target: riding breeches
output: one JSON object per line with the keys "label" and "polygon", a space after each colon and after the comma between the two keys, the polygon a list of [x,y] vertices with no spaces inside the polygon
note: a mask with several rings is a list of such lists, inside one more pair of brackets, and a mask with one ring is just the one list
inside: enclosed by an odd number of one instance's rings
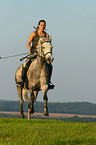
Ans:
{"label": "riding breeches", "polygon": [[24,62],[24,67],[28,69],[30,64],[31,64],[32,61],[35,56],[34,54],[31,54],[30,51],[27,57]]}
{"label": "riding breeches", "polygon": [[49,72],[49,83],[52,75],[52,73],[53,68],[52,64],[47,64],[47,65]]}

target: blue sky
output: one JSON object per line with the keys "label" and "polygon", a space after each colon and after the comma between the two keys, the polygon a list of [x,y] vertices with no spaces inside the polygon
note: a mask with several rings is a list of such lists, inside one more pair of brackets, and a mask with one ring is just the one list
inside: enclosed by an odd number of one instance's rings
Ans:
{"label": "blue sky", "polygon": [[[96,103],[96,1],[94,0],[51,0],[47,1],[43,0],[38,1],[30,0],[1,0],[0,3],[0,55],[1,57],[13,55],[28,52],[27,43],[29,37],[32,31],[34,30],[33,26],[37,26],[39,19],[45,19],[47,23],[47,32],[52,38],[52,42],[54,47],[53,51],[53,55],[55,59],[53,63],[54,68],[53,72],[52,81],[56,86],[54,90],[48,92],[49,102],[89,102]],[[18,56],[20,57],[16,57],[9,59],[4,59],[0,60],[0,99],[11,100],[18,100],[18,97],[16,89],[14,75],[15,77],[15,72],[17,68],[22,62],[19,61],[22,56]],[[43,101],[41,91],[38,96],[38,101]]]}

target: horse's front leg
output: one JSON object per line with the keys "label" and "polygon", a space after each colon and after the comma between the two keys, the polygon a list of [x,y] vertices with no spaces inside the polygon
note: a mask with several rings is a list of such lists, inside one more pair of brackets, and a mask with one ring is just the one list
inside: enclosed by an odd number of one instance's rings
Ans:
{"label": "horse's front leg", "polygon": [[43,96],[44,100],[44,116],[49,116],[48,109],[48,103],[47,105],[48,100],[47,96],[47,92],[45,92]]}
{"label": "horse's front leg", "polygon": [[38,91],[34,91],[34,103],[36,101],[38,93]]}
{"label": "horse's front leg", "polygon": [[30,95],[31,103],[29,103],[28,108],[28,119],[30,119],[30,115],[34,113],[34,101],[35,97],[34,96],[34,92],[33,91],[29,91],[31,92]]}

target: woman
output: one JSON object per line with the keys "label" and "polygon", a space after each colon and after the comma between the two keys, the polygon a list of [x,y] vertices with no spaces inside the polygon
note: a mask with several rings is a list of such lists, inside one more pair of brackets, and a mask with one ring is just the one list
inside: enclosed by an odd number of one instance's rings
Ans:
{"label": "woman", "polygon": [[[38,42],[40,36],[41,37],[47,37],[48,40],[49,38],[49,36],[44,30],[46,26],[46,22],[44,20],[40,20],[38,24],[37,31],[32,32],[30,36],[28,41],[27,46],[30,52],[33,53],[34,52],[32,48],[34,48],[36,49],[36,46]],[[33,43],[32,47],[30,45],[32,41],[33,42],[32,45]]]}
{"label": "woman", "polygon": [[[38,24],[38,26],[36,30],[37,31],[32,32],[29,38],[27,45],[28,49],[29,49],[29,53],[36,55],[36,50],[35,52],[36,48],[36,47],[38,43],[39,38],[42,37],[47,37],[45,38],[49,39],[49,35],[44,31],[46,26],[46,21],[44,20],[40,20]],[[26,74],[28,69],[29,61],[31,60],[27,59],[26,59],[24,63],[24,66],[22,72],[22,80],[16,85],[23,87],[24,85],[25,80],[26,82]],[[50,76],[49,80],[50,80],[52,72],[52,65],[48,65],[49,70],[50,74]],[[50,82],[49,84],[49,88],[54,88],[54,86],[51,82],[52,81],[48,81]],[[31,44],[32,42],[32,46],[31,48]]]}

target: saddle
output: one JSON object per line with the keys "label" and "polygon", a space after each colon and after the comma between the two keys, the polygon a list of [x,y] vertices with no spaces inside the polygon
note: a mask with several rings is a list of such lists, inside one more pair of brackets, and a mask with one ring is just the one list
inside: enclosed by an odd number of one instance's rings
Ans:
{"label": "saddle", "polygon": [[37,56],[38,55],[33,54],[29,54],[25,57],[23,57],[21,61],[26,58],[27,58],[27,62],[25,68],[24,65],[22,66],[21,75],[21,79],[20,79],[18,83],[17,81],[17,86],[24,87],[24,84],[27,89],[28,87],[28,80],[26,76],[27,74],[27,70],[28,72],[29,67],[32,62]]}

